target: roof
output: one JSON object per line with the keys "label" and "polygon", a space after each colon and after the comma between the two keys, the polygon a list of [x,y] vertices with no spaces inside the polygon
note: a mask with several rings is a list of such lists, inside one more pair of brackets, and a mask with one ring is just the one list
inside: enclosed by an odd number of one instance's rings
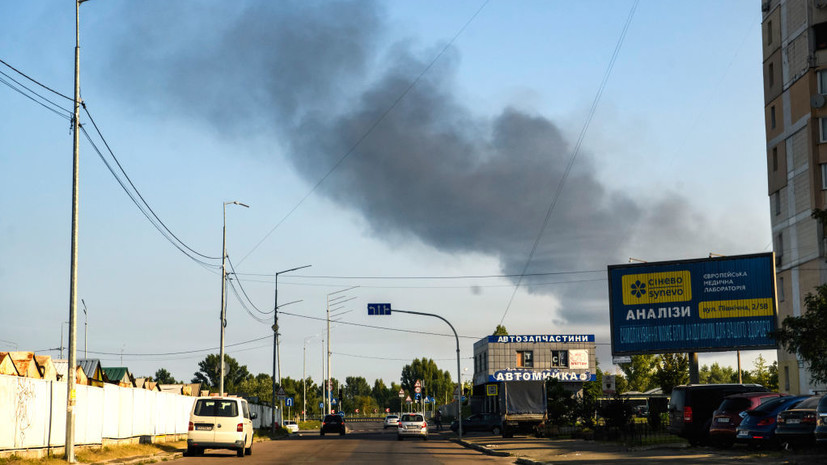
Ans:
{"label": "roof", "polygon": [[125,382],[132,383],[132,377],[127,367],[102,367],[103,372],[108,380],[114,382]]}
{"label": "roof", "polygon": [[106,379],[101,364],[100,359],[81,359],[77,361],[77,365],[81,366],[88,379],[96,379],[96,372],[98,368],[101,368],[101,372],[104,377],[104,381]]}

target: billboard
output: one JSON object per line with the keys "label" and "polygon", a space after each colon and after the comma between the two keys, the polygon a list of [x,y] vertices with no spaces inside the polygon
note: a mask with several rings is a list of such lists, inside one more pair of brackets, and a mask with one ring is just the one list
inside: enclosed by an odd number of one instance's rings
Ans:
{"label": "billboard", "polygon": [[608,266],[609,298],[612,347],[612,355],[682,352],[699,352],[775,348],[777,343],[767,333],[776,329],[776,300],[774,255],[770,253],[665,262],[616,265]]}

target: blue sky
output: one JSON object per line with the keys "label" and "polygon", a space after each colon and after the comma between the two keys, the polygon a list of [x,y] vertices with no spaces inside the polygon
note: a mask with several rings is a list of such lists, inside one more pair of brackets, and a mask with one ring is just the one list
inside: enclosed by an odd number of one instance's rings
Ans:
{"label": "blue sky", "polygon": [[[220,256],[222,202],[238,200],[251,208],[227,207],[227,251],[252,302],[264,312],[273,309],[273,272],[307,264],[313,267],[279,279],[279,302],[303,300],[282,311],[323,319],[327,294],[353,286],[343,321],[438,333],[448,332],[440,321],[401,315],[368,318],[365,303],[390,301],[396,308],[440,313],[462,333],[463,367],[469,367],[473,339],[490,333],[502,318],[510,333],[595,333],[602,368],[610,366],[606,267],[635,257],[652,261],[768,251],[771,237],[766,188],[759,4],[749,1],[689,3],[641,1],[529,272],[558,274],[524,282],[508,307],[516,281],[498,276],[521,272],[607,68],[633,2],[483,1],[429,2],[138,2],[92,0],[81,7],[81,80],[84,101],[125,170],[158,216],[190,247],[208,256]],[[169,244],[138,211],[82,137],[79,292],[89,309],[89,351],[109,365],[128,365],[136,375],[150,375],[161,366],[187,381],[208,352],[178,353],[217,347],[220,282],[217,269],[200,267]],[[69,122],[0,85],[0,301],[0,348],[55,353],[68,312],[71,165]],[[0,59],[64,94],[72,94],[74,27],[73,2],[5,2],[0,9]],[[340,325],[333,329],[333,375],[397,380],[403,363],[424,355],[453,372],[453,338]],[[271,371],[272,347],[270,326],[249,316],[229,291],[227,338],[228,352],[255,373]],[[308,375],[321,377],[321,342],[322,322],[285,314],[281,319],[283,376],[301,377],[303,347],[307,346]],[[734,364],[734,354],[703,354],[700,362]],[[313,187],[354,147],[338,168]]]}

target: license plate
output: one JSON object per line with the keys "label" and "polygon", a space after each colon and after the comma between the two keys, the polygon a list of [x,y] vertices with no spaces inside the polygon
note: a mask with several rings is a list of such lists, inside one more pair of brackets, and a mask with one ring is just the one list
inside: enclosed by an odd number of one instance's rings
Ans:
{"label": "license plate", "polygon": [[789,418],[791,419],[787,419],[786,423],[789,424],[798,424],[801,422],[800,419],[794,418]]}
{"label": "license plate", "polygon": [[730,418],[726,417],[721,417],[716,419],[716,422],[721,423],[728,423],[730,422]]}
{"label": "license plate", "polygon": [[745,438],[749,437],[749,432],[747,431],[739,431],[737,435],[738,438]]}
{"label": "license plate", "polygon": [[195,428],[195,430],[202,431],[210,431],[212,430],[212,426],[206,425],[197,425]]}

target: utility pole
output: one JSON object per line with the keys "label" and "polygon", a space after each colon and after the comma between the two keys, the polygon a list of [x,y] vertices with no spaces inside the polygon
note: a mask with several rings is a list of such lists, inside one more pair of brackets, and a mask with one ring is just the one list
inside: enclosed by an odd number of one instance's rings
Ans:
{"label": "utility pole", "polygon": [[[330,302],[338,303],[342,303],[345,301],[339,301],[340,297],[336,297],[331,301],[330,296],[351,290],[360,286],[353,286],[348,288],[340,290],[327,294],[326,316],[327,346],[326,356],[327,360],[327,375],[325,383],[325,391],[332,389],[331,382],[332,373],[331,366],[330,333]],[[331,398],[332,394],[328,393],[327,397],[326,412],[330,412],[331,408]]]}
{"label": "utility pole", "polygon": [[88,355],[87,348],[88,350],[88,319],[87,308],[84,299],[80,299],[83,305],[83,310],[85,318],[84,329],[85,342],[84,343],[84,358],[87,359]]}
{"label": "utility pole", "polygon": [[75,53],[73,117],[72,123],[73,137],[73,176],[71,238],[69,325],[69,358],[67,370],[67,393],[65,439],[65,460],[70,463],[76,463],[74,451],[74,437],[76,393],[74,372],[77,364],[76,349],[77,286],[79,210],[79,109],[80,102],[79,61],[79,8],[81,3],[87,0],[76,0],[76,36]]}
{"label": "utility pole", "polygon": [[226,206],[231,204],[249,208],[248,205],[235,201],[230,202],[223,202],[222,250],[221,281],[221,287],[220,332],[219,374],[219,396],[224,396],[224,384],[225,370],[224,354],[225,344],[224,340],[225,336],[226,318],[226,258],[227,254],[226,249]]}
{"label": "utility pole", "polygon": [[[275,434],[276,427],[275,416],[276,390],[276,376],[278,376],[278,383],[281,387],[280,357],[279,344],[278,308],[278,275],[305,268],[312,266],[307,264],[305,266],[297,267],[281,271],[275,273],[274,308],[274,323],[272,327],[274,334],[273,363],[272,401],[272,421],[271,425],[273,434]],[[280,412],[283,412],[283,406]],[[296,303],[297,301],[289,303]]]}

